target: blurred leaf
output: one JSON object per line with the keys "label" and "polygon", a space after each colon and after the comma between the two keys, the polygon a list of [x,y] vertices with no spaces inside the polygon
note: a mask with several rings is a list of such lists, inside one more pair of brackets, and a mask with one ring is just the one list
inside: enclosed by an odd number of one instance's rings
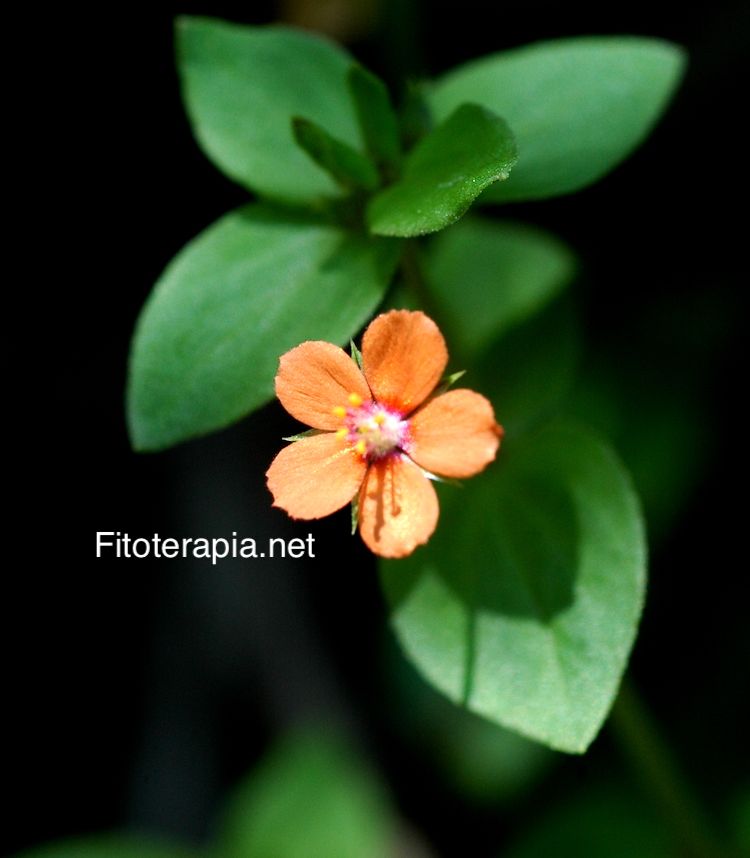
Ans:
{"label": "blurred leaf", "polygon": [[344,344],[382,300],[395,265],[399,242],[376,241],[306,218],[296,218],[262,205],[249,205],[226,215],[188,244],[167,267],[142,311],[133,341],[128,396],[129,424],[134,447],[143,450],[159,449],[229,424],[271,399],[279,355],[304,340],[321,339]]}
{"label": "blurred leaf", "polygon": [[521,837],[511,848],[501,854],[501,858],[605,858],[670,858],[674,855],[664,827],[637,798],[620,788],[607,785],[597,785],[596,789],[562,802],[556,808],[541,816],[537,815],[525,836]]}
{"label": "blurred leaf", "polygon": [[368,207],[368,223],[373,234],[395,236],[415,236],[437,231],[456,221],[483,189],[494,182],[506,179],[516,159],[516,148],[512,132],[501,118],[476,104],[462,104],[436,129],[417,143],[406,159],[401,179],[375,196]]}
{"label": "blurred leaf", "polygon": [[40,846],[18,853],[17,858],[196,858],[198,853],[156,840],[124,833],[108,833],[69,838]]}
{"label": "blurred leaf", "polygon": [[392,610],[392,623],[405,653],[428,680],[451,699],[478,714],[561,751],[583,752],[595,737],[613,702],[638,626],[645,585],[645,543],[639,507],[627,475],[610,449],[596,436],[574,424],[556,423],[533,435],[505,445],[498,462],[462,489],[448,488],[441,491],[442,524],[427,546],[404,560],[382,563],[382,583]]}
{"label": "blurred leaf", "polygon": [[556,757],[546,748],[496,724],[454,705],[422,679],[393,644],[388,674],[394,691],[397,724],[406,731],[411,745],[422,747],[456,789],[464,796],[482,803],[495,805],[516,798],[530,788],[547,770]]}
{"label": "blurred leaf", "polygon": [[395,824],[388,804],[375,777],[347,747],[327,736],[311,733],[287,737],[274,748],[238,789],[231,802],[219,835],[218,855],[228,858],[364,858],[381,858],[390,854],[395,832]]}
{"label": "blurred leaf", "polygon": [[706,417],[692,397],[694,391],[686,392],[664,378],[651,376],[639,370],[639,366],[627,366],[627,355],[622,355],[618,365],[609,364],[606,358],[599,354],[594,365],[579,379],[565,411],[606,434],[621,455],[631,474],[642,501],[651,539],[659,539],[667,533],[687,501],[706,462]]}
{"label": "blurred leaf", "polygon": [[359,135],[347,88],[347,72],[353,60],[344,50],[318,36],[280,27],[247,27],[208,18],[180,17],[177,23],[177,55],[185,103],[196,137],[209,158],[232,179],[259,194],[292,202],[308,201],[321,195],[339,192],[335,184],[295,145],[291,125],[291,117],[302,114],[326,129],[332,135],[357,148]]}
{"label": "blurred leaf", "polygon": [[499,420],[509,437],[525,432],[549,418],[561,408],[575,380],[581,350],[578,317],[572,302],[563,297],[515,327],[482,353],[470,369],[472,384],[492,400]]}
{"label": "blurred leaf", "polygon": [[296,117],[292,120],[295,140],[305,152],[341,186],[348,189],[354,188],[373,189],[378,185],[378,174],[373,164],[363,155],[352,147],[335,138],[315,123],[301,117]]}
{"label": "blurred leaf", "polygon": [[392,168],[398,165],[401,155],[401,150],[398,125],[386,86],[380,79],[356,63],[349,71],[348,83],[367,152],[376,164]]}
{"label": "blurred leaf", "polygon": [[475,355],[511,328],[540,310],[572,280],[576,269],[576,258],[564,243],[549,233],[524,225],[469,216],[430,240],[425,260],[425,271],[430,291],[436,298],[450,326],[451,344],[467,357]]}
{"label": "blurred leaf", "polygon": [[551,761],[546,748],[494,723],[454,706],[446,717],[441,734],[442,740],[439,746],[444,764],[462,793],[485,803],[494,805],[499,801],[508,801],[528,789],[546,770]]}
{"label": "blurred leaf", "polygon": [[481,58],[447,73],[436,84],[430,100],[439,121],[449,115],[461,102],[479,102],[504,118],[512,128],[518,143],[519,161],[508,181],[489,190],[487,200],[507,201],[546,197],[572,192],[599,179],[625,158],[648,134],[665,109],[681,77],[685,63],[684,52],[674,44],[654,39],[630,37],[583,37],[536,44]]}

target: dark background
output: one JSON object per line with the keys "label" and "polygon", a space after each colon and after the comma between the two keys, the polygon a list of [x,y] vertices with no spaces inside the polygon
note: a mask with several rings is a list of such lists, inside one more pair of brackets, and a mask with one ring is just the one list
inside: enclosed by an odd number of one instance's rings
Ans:
{"label": "dark background", "polygon": [[[205,14],[259,24],[279,15],[274,4],[185,4],[179,7],[109,7],[96,13],[56,12],[41,21],[51,48],[42,80],[32,88],[46,158],[38,167],[56,179],[37,196],[41,245],[31,262],[45,281],[35,286],[51,366],[31,384],[43,409],[41,469],[20,520],[30,528],[29,558],[9,564],[24,589],[12,600],[6,705],[12,719],[6,734],[12,798],[0,845],[8,851],[65,835],[128,825],[196,840],[206,836],[221,798],[282,727],[317,712],[358,736],[394,791],[399,808],[444,855],[461,855],[467,825],[473,830],[479,856],[556,797],[622,763],[605,731],[587,756],[567,759],[513,814],[476,808],[452,791],[401,735],[381,688],[385,614],[373,560],[357,541],[343,541],[346,513],[315,525],[318,562],[220,564],[94,559],[96,530],[117,530],[136,535],[295,535],[309,532],[270,509],[262,476],[289,422],[275,404],[228,431],[155,456],[130,453],[122,412],[128,342],[138,310],[163,267],[183,244],[222,213],[247,198],[198,152],[182,110],[172,55],[171,28],[175,13]],[[469,58],[538,39],[586,33],[630,33],[661,36],[688,47],[691,67],[674,104],[646,145],[605,180],[576,196],[512,207],[511,214],[559,232],[583,257],[587,274],[578,290],[590,355],[628,356],[634,371],[685,390],[704,429],[700,472],[677,521],[652,555],[650,594],[631,670],[698,791],[718,817],[747,772],[747,611],[741,596],[746,567],[741,466],[746,457],[745,426],[737,412],[748,385],[740,369],[741,293],[747,282],[746,216],[734,206],[747,149],[735,115],[742,109],[736,83],[750,28],[738,2],[672,10],[639,1],[618,12],[536,2],[503,9],[501,21],[487,20],[488,4],[465,2],[440,8],[428,3],[393,4],[375,30],[354,36],[351,51],[392,83],[405,73],[437,73]]]}

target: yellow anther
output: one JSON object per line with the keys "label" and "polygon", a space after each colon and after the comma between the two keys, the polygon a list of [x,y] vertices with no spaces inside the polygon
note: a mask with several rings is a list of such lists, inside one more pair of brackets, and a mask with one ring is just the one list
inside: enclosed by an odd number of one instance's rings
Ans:
{"label": "yellow anther", "polygon": [[363,401],[362,397],[358,394],[353,392],[349,394],[348,400],[351,405],[356,408],[362,405]]}
{"label": "yellow anther", "polygon": [[345,427],[341,427],[343,428],[338,429],[335,434],[338,439],[342,439],[346,438],[348,434],[348,429]]}
{"label": "yellow anther", "polygon": [[386,417],[381,411],[375,415],[373,419],[375,423],[379,426],[381,426],[385,423]]}
{"label": "yellow anther", "polygon": [[336,406],[331,410],[334,416],[342,418],[346,416],[346,408],[343,406]]}
{"label": "yellow anther", "polygon": [[365,455],[366,451],[366,443],[363,438],[357,442],[354,448],[356,452],[363,456]]}

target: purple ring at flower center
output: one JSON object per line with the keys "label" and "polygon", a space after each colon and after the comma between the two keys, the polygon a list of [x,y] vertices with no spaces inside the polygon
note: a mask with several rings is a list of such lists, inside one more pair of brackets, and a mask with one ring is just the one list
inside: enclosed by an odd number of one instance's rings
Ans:
{"label": "purple ring at flower center", "polygon": [[408,451],[411,441],[410,425],[400,412],[374,402],[367,402],[358,406],[347,408],[344,424],[347,431],[346,440],[354,445],[359,452],[370,461],[380,459],[396,451]]}

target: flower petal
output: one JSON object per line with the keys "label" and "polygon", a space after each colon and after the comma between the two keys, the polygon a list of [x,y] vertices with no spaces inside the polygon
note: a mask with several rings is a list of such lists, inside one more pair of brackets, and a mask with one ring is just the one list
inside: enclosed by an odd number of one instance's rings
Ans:
{"label": "flower petal", "polygon": [[273,506],[283,509],[293,518],[304,519],[315,519],[329,515],[349,503],[357,492],[365,476],[367,465],[360,455],[333,433],[322,433],[291,443],[277,455],[266,474],[268,487],[274,497]]}
{"label": "flower petal", "polygon": [[357,394],[364,402],[371,399],[371,393],[363,375],[350,357],[339,347],[323,341],[307,341],[281,356],[275,382],[276,394],[286,410],[299,421],[318,429],[335,430],[341,426],[341,418],[334,416],[333,409],[338,406],[345,407],[351,393]]}
{"label": "flower petal", "polygon": [[417,466],[406,457],[394,456],[371,463],[360,492],[359,505],[359,526],[362,539],[373,552],[384,557],[403,557],[411,554],[417,546],[425,543],[433,533],[437,523],[439,512],[438,500],[434,487]]}
{"label": "flower petal", "polygon": [[448,361],[446,342],[436,324],[421,311],[393,310],[376,318],[365,331],[362,343],[363,370],[375,399],[407,415],[426,399],[440,381]]}
{"label": "flower petal", "polygon": [[479,472],[495,458],[503,431],[496,421],[492,405],[486,398],[471,390],[457,389],[435,397],[410,418],[411,436],[409,454],[417,464],[429,471],[442,476],[458,478],[469,477]]}

